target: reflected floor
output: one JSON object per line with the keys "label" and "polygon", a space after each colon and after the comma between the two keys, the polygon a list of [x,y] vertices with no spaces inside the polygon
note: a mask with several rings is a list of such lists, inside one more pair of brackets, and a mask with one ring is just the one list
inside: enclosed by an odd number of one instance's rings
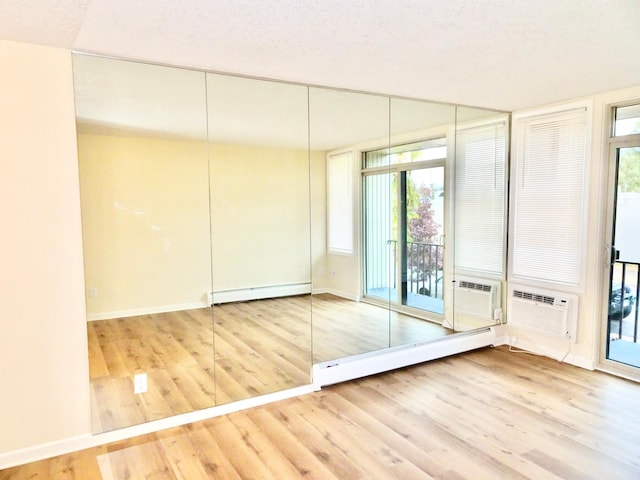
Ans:
{"label": "reflected floor", "polygon": [[[94,432],[107,431],[310,383],[311,364],[403,344],[423,341],[447,335],[451,331],[438,325],[365,303],[352,301],[328,294],[313,295],[311,316],[309,296],[298,296],[214,305],[215,335],[209,308],[88,322],[88,332],[91,382],[92,428]],[[148,392],[134,394],[133,375],[147,373]],[[313,350],[311,346],[311,317],[313,322]]]}
{"label": "reflected floor", "polygon": [[[408,292],[407,295],[406,306],[415,308],[439,314],[444,314],[444,303],[442,298],[437,298],[410,292]],[[382,300],[387,301],[398,298],[398,293],[397,289],[386,288],[368,289],[367,295],[373,296]]]}

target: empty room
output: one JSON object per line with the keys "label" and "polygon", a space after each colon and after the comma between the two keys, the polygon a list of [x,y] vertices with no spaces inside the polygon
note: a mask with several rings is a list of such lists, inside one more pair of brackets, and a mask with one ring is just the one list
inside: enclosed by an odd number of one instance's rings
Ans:
{"label": "empty room", "polygon": [[640,477],[640,312],[640,59],[631,52],[640,40],[640,5],[630,0],[507,1],[503,0],[342,1],[222,0],[111,2],[105,0],[7,1],[0,4],[0,123],[3,247],[0,262],[2,313],[0,343],[0,479],[262,478],[587,479]]}

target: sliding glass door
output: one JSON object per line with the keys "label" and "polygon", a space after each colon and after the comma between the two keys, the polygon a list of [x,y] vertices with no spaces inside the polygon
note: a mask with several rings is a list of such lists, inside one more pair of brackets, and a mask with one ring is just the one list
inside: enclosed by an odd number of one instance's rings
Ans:
{"label": "sliding glass door", "polygon": [[444,268],[444,246],[445,166],[446,149],[444,138],[403,145],[365,153],[364,184],[364,296],[374,301],[386,300],[396,309],[410,310],[414,313],[442,315],[444,311],[443,288]]}

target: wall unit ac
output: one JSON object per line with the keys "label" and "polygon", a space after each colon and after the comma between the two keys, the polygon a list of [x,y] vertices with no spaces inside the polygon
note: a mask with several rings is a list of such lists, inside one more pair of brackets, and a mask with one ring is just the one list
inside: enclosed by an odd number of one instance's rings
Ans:
{"label": "wall unit ac", "polygon": [[457,276],[454,288],[454,306],[456,313],[460,313],[484,320],[495,320],[495,310],[501,307],[501,284],[499,281],[470,277],[465,277]]}
{"label": "wall unit ac", "polygon": [[506,324],[554,337],[568,339],[575,343],[577,336],[578,296],[573,294],[544,290],[528,286],[511,284],[509,288],[508,305],[508,320]]}

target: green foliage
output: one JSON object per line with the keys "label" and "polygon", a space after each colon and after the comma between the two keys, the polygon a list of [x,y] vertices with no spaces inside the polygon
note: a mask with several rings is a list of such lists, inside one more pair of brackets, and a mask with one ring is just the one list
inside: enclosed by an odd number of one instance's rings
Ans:
{"label": "green foliage", "polygon": [[626,148],[621,150],[619,159],[618,176],[618,189],[622,192],[636,192],[640,193],[640,148]]}

